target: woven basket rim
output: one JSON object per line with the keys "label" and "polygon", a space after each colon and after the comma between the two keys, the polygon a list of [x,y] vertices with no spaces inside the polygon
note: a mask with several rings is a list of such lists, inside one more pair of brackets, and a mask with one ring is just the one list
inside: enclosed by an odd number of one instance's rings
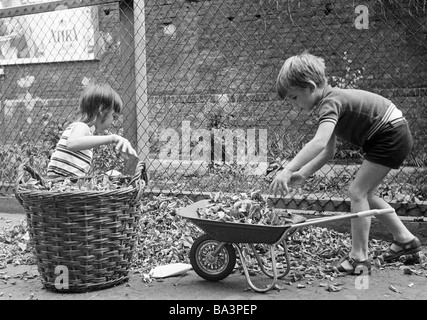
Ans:
{"label": "woven basket rim", "polygon": [[61,191],[57,190],[53,191],[48,190],[28,189],[24,187],[20,186],[17,188],[17,192],[20,196],[24,195],[45,196],[43,195],[56,196],[78,195],[85,196],[90,196],[94,195],[98,196],[103,195],[113,195],[117,193],[129,192],[140,189],[133,186],[128,186],[119,188],[112,190],[75,190]]}
{"label": "woven basket rim", "polygon": [[[130,193],[135,190],[138,191],[140,188],[139,184],[135,186],[130,184],[128,185],[124,184],[115,189],[105,190],[67,190],[63,191],[59,190],[51,190],[27,188],[25,185],[19,184],[16,189],[16,194],[20,196],[47,196],[51,197],[76,196],[87,196],[89,197],[94,196],[98,197],[104,195],[111,196],[117,194],[121,194],[126,192]],[[71,177],[73,179],[81,180],[86,179],[104,177],[103,173],[98,175],[91,176]],[[133,176],[123,175],[118,176],[112,176],[108,178],[115,180],[124,180],[128,179],[130,180]],[[57,182],[67,179],[66,178],[58,180],[51,180]]]}

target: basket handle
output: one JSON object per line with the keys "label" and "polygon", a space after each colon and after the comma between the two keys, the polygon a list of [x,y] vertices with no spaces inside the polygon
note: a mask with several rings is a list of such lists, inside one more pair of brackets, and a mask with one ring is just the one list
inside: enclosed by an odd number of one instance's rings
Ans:
{"label": "basket handle", "polygon": [[146,166],[145,162],[141,161],[139,161],[136,167],[135,172],[129,184],[135,187],[137,187],[137,183],[142,181],[143,182],[142,186],[139,187],[144,188],[148,182],[149,178],[147,173]]}
{"label": "basket handle", "polygon": [[22,200],[19,196],[19,186],[23,181],[25,173],[26,171],[30,174],[32,178],[37,180],[42,186],[46,186],[46,182],[45,180],[38,172],[28,165],[24,163],[24,164],[19,165],[17,171],[17,175],[15,191],[15,196],[22,206],[23,201]]}
{"label": "basket handle", "polygon": [[22,184],[25,172],[26,171],[30,174],[32,178],[37,180],[42,186],[45,186],[46,185],[46,181],[45,180],[38,172],[28,165],[26,164],[20,164],[17,170],[18,175],[17,173],[16,187],[18,187],[21,182]]}

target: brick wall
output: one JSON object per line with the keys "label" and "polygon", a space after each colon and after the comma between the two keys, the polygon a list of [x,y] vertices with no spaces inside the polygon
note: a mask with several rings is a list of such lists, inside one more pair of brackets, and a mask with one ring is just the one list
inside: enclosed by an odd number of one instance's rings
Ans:
{"label": "brick wall", "polygon": [[[363,1],[370,11],[368,29],[360,30],[355,28],[354,21],[357,15],[354,11],[356,3],[341,0],[333,2],[322,0],[307,2],[292,0],[287,1],[277,0],[223,0],[219,1],[199,0],[148,0],[146,6],[148,91],[149,95],[151,131],[156,133],[164,128],[180,128],[182,121],[191,121],[192,127],[210,128],[214,120],[220,118],[225,126],[243,128],[288,128],[290,132],[301,130],[308,133],[312,132],[313,119],[302,115],[287,104],[277,100],[274,87],[276,76],[285,58],[306,49],[325,58],[329,76],[344,76],[347,64],[341,59],[346,51],[354,70],[365,68],[360,88],[372,90],[393,99],[407,113],[419,144],[424,146],[427,141],[425,130],[426,124],[427,52],[426,43],[427,29],[426,14],[399,10],[392,7],[379,8],[378,1]],[[120,44],[119,4],[99,6],[99,30],[105,46],[97,61],[5,66],[6,78],[2,81],[3,99],[15,99],[21,93],[15,82],[24,76],[35,75],[35,83],[28,89],[33,97],[39,97],[33,110],[29,111],[22,105],[14,120],[17,125],[10,126],[4,140],[14,142],[16,131],[28,131],[28,138],[37,131],[41,116],[45,110],[62,117],[73,112],[77,105],[76,99],[83,86],[82,81],[84,77],[108,82],[122,94],[130,89],[123,86],[124,75],[121,71],[123,57]],[[28,115],[32,115],[36,122],[19,126]]]}
{"label": "brick wall", "polygon": [[[307,49],[326,58],[329,75],[341,75],[345,66],[341,58],[345,50],[353,61],[354,69],[364,67],[366,76],[363,86],[367,88],[413,88],[427,87],[427,72],[425,62],[427,54],[426,46],[427,26],[426,13],[415,16],[401,13],[401,17],[378,13],[377,1],[363,2],[371,9],[369,30],[357,30],[354,25],[355,15],[353,3],[346,1],[311,1],[309,5],[300,1],[289,1],[292,5],[290,13],[283,1],[244,1],[240,0],[208,1],[147,1],[147,22],[149,59],[150,95],[164,94],[201,93],[273,92],[275,78],[285,58]],[[177,29],[172,35],[166,31]]]}
{"label": "brick wall", "polygon": [[[343,59],[344,51],[352,61],[350,70],[363,70],[363,80],[358,84],[360,88],[373,91],[392,99],[405,113],[410,122],[419,145],[425,145],[427,138],[424,129],[426,125],[427,51],[427,23],[426,14],[407,7],[397,9],[391,6],[380,6],[378,1],[366,1],[358,3],[341,0],[332,2],[319,0],[309,2],[297,1],[251,1],[235,0],[213,1],[163,1],[147,1],[147,36],[149,91],[151,119],[154,128],[171,127],[179,129],[181,122],[188,119],[194,127],[209,127],[216,108],[220,108],[223,119],[230,127],[287,128],[291,133],[297,130],[312,132],[313,119],[302,115],[285,103],[278,101],[275,92],[275,79],[284,60],[289,56],[307,50],[325,58],[329,76],[344,76],[347,64]],[[359,3],[369,8],[369,29],[357,29],[354,24],[356,16],[355,7]]]}

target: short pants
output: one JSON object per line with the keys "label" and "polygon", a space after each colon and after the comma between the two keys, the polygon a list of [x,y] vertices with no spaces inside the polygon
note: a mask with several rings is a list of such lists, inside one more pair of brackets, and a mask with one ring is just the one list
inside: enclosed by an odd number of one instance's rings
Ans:
{"label": "short pants", "polygon": [[411,150],[413,145],[413,138],[406,120],[403,117],[402,120],[393,124],[387,124],[381,131],[374,134],[370,139],[366,141],[363,147],[364,158],[369,161],[375,163],[394,169],[398,169],[403,163],[405,159]]}

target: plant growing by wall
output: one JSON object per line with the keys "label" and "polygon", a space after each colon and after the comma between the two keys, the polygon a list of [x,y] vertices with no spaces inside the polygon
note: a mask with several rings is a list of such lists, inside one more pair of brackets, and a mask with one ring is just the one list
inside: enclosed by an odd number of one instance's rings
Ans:
{"label": "plant growing by wall", "polygon": [[[212,105],[206,107],[210,110],[208,110],[208,115],[207,119],[208,121],[207,128],[211,133],[211,166],[215,166],[216,161],[222,164],[226,162],[226,158],[229,157],[234,158],[232,154],[228,156],[226,153],[227,151],[225,147],[225,137],[218,135],[214,135],[214,130],[220,131],[223,130],[233,130],[236,126],[236,122],[237,118],[234,107],[229,103],[229,99],[227,95],[221,95],[217,97],[217,102]],[[221,159],[215,159],[215,146],[221,146]],[[233,139],[242,139],[244,142],[246,138],[244,132],[242,136],[239,135],[233,136]],[[235,133],[239,131],[234,130]]]}
{"label": "plant growing by wall", "polygon": [[353,60],[349,58],[348,53],[344,51],[342,58],[343,63],[344,67],[344,73],[338,76],[334,75],[330,76],[329,83],[334,86],[345,89],[345,88],[354,89],[358,88],[364,78],[363,72],[364,74],[365,68],[363,67],[359,68],[355,68],[353,64]]}
{"label": "plant growing by wall", "polygon": [[4,181],[16,178],[16,171],[19,165],[23,163],[26,163],[42,175],[45,175],[47,167],[50,157],[63,130],[69,122],[67,119],[63,120],[52,120],[50,113],[42,115],[43,126],[39,135],[29,140],[25,132],[20,132],[16,144],[12,145],[5,145],[0,148],[0,161],[1,165],[0,170],[0,181]]}
{"label": "plant growing by wall", "polygon": [[291,159],[296,156],[299,151],[304,146],[304,142],[306,138],[304,133],[300,133],[295,135],[290,133],[285,130],[281,131],[277,131],[270,133],[269,152],[270,156],[279,162],[285,159]]}

